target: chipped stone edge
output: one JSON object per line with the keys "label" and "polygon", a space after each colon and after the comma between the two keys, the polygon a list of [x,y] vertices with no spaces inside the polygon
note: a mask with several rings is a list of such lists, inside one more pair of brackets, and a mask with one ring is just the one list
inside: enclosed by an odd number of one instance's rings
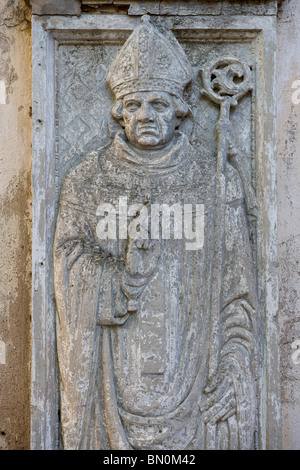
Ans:
{"label": "chipped stone edge", "polygon": [[55,46],[54,41],[44,28],[42,22],[36,21],[33,16],[32,28],[33,60],[33,125],[32,184],[33,188],[32,265],[33,270],[32,295],[32,358],[31,381],[31,448],[36,450],[51,449],[57,448],[58,435],[57,428],[58,397],[56,387],[55,319],[55,313],[53,300],[52,269],[49,260],[49,254],[52,250],[52,237],[49,232],[54,222],[54,185],[55,171],[54,99],[55,95],[54,84],[55,77],[53,59]]}

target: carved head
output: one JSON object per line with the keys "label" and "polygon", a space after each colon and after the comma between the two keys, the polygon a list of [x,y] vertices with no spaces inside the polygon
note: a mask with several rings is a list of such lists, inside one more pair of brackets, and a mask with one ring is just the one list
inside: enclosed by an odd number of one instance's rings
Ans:
{"label": "carved head", "polygon": [[161,148],[171,140],[182,119],[187,115],[189,108],[182,98],[183,91],[192,78],[192,71],[191,66],[182,48],[174,37],[168,40],[151,24],[147,16],[142,18],[142,24],[137,27],[121,49],[109,70],[107,76],[107,82],[116,97],[116,101],[113,107],[112,114],[121,124],[130,143],[140,148],[156,149]]}
{"label": "carved head", "polygon": [[113,116],[117,119],[124,128],[127,139],[130,143],[139,148],[158,149],[164,147],[172,138],[181,121],[188,114],[188,107],[186,103],[167,92],[149,91],[140,91],[126,95],[121,99],[117,100],[112,111]]}

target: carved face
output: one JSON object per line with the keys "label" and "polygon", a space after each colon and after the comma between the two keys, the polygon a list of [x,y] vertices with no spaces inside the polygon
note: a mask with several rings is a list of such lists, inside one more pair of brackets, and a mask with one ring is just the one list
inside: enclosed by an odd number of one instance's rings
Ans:
{"label": "carved face", "polygon": [[175,113],[172,97],[169,93],[165,92],[139,92],[126,95],[123,99],[123,106],[122,117],[126,135],[130,143],[139,148],[156,149],[163,148],[172,138],[179,123]]}

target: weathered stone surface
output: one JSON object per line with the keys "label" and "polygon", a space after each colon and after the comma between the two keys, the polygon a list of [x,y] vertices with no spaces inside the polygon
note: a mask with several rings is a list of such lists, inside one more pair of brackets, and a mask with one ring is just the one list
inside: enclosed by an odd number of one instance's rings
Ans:
{"label": "weathered stone surface", "polygon": [[0,109],[0,144],[1,148],[0,167],[0,211],[1,215],[0,238],[0,339],[1,346],[0,363],[0,449],[21,450],[29,449],[30,443],[30,360],[31,326],[30,320],[31,310],[31,142],[31,52],[30,9],[24,1],[13,1],[7,0],[0,3],[0,82],[1,86]]}
{"label": "weathered stone surface", "polygon": [[267,1],[261,0],[249,1],[251,2],[240,0],[228,0],[222,2],[222,14],[229,15],[277,15],[277,10],[278,2],[275,0]]}
{"label": "weathered stone surface", "polygon": [[213,2],[213,3],[206,1],[197,3],[193,1],[187,2],[177,1],[173,2],[168,0],[163,2],[156,1],[133,2],[129,9],[129,14],[143,14],[148,13],[158,15],[206,15],[204,14],[213,15],[217,15],[221,13],[222,6],[221,2]]}
{"label": "weathered stone surface", "polygon": [[300,263],[300,188],[299,184],[300,164],[300,134],[299,130],[300,118],[300,60],[299,49],[300,33],[299,29],[300,13],[300,3],[296,0],[290,0],[282,3],[278,24],[278,129],[278,192],[279,198],[278,217],[280,306],[279,310],[281,351],[282,356],[281,365],[282,383],[283,449],[300,449],[300,374],[299,353],[295,350],[299,347],[300,333],[300,271],[299,267]]}
{"label": "weathered stone surface", "polygon": [[81,5],[80,0],[58,0],[60,1],[54,0],[30,0],[31,5],[32,9],[32,14],[41,15],[79,15],[81,10]]}
{"label": "weathered stone surface", "polygon": [[108,5],[125,5],[129,6],[128,13],[132,15],[140,15],[148,13],[154,15],[169,15],[173,16],[182,15],[218,15],[222,14],[227,15],[275,15],[277,12],[277,0],[256,0],[249,2],[238,0],[219,1],[205,0],[200,1],[190,0],[145,0],[141,1],[133,0],[82,0],[82,5],[89,5],[94,7]]}
{"label": "weathered stone surface", "polygon": [[[118,132],[107,149],[83,157],[82,162],[74,166],[63,181],[54,245],[54,273],[56,302],[58,314],[57,341],[61,388],[62,437],[65,449],[239,449],[253,449],[255,445],[255,427],[257,412],[255,378],[257,297],[254,286],[252,256],[244,202],[245,198],[249,214],[258,209],[247,171],[247,165],[236,155],[234,166],[229,165],[227,145],[234,146],[229,112],[252,88],[252,74],[248,65],[229,58],[215,62],[202,75],[206,95],[221,107],[218,129],[218,161],[202,153],[196,139],[190,146],[186,132],[180,130],[191,113],[182,95],[194,74],[186,55],[174,38],[164,30],[164,35],[143,16],[142,23],[132,34],[109,67],[106,80],[115,97],[112,114],[126,132]],[[195,211],[197,232],[187,235],[188,217],[192,217],[191,211]],[[174,211],[174,240],[165,224],[170,222],[170,210]],[[119,234],[115,233],[114,208],[118,208]],[[167,209],[160,224],[154,211]],[[120,207],[121,202],[129,208],[123,213]],[[241,81],[238,85],[232,81],[237,75]],[[103,216],[108,210],[110,223]],[[181,231],[184,216],[184,237]],[[200,219],[200,205],[204,213]]]}
{"label": "weathered stone surface", "polygon": [[[278,400],[278,349],[276,341],[277,288],[276,277],[276,209],[273,117],[275,21],[271,16],[228,17],[225,22],[220,15],[153,18],[152,27],[144,17],[142,27],[138,16],[89,14],[80,18],[34,18],[34,75],[36,84],[34,118],[34,177],[36,221],[34,228],[34,268],[33,321],[34,365],[32,403],[32,448],[57,448],[59,423],[65,448],[135,449],[280,448],[280,404]],[[146,209],[158,203],[169,206],[194,203],[194,214],[204,210],[204,231],[197,240],[158,238],[146,239]],[[121,219],[125,205],[130,209],[130,230],[106,241],[102,239],[106,222],[114,234],[116,209]],[[56,376],[61,377],[61,423],[57,422]],[[133,235],[138,221],[143,237],[137,241]],[[60,370],[57,376],[55,349],[56,343]],[[133,31],[125,49],[120,48]],[[185,246],[197,242],[192,251]],[[41,356],[47,356],[47,364],[42,363]],[[47,95],[42,89],[47,82]],[[271,80],[262,80],[267,73]],[[43,298],[43,313],[39,310]]]}
{"label": "weathered stone surface", "polygon": [[8,1],[6,0],[1,2],[0,9],[1,26],[7,26],[7,27],[20,25],[21,23],[26,22],[29,29],[31,18],[31,13],[30,8],[25,0],[12,0]]}
{"label": "weathered stone surface", "polygon": [[[1,1],[0,11],[1,21],[1,83],[5,78],[6,86],[0,83],[1,141],[1,215],[3,220],[1,237],[1,302],[2,306],[0,332],[6,348],[0,347],[0,380],[1,384],[0,449],[19,449],[28,448],[29,430],[29,374],[30,284],[30,211],[31,123],[30,60],[29,55],[31,42],[28,11],[24,3],[29,4],[28,0]],[[283,449],[300,449],[299,384],[299,364],[295,363],[297,356],[292,346],[300,339],[299,318],[300,303],[299,296],[299,216],[299,143],[298,139],[299,105],[292,102],[292,96],[300,96],[292,85],[300,79],[297,29],[299,22],[299,0],[284,0],[284,8],[278,19],[278,70],[277,74],[278,88],[278,128],[277,139],[279,146],[278,175],[279,216],[278,221],[279,230],[280,306],[279,314],[281,325],[283,428]],[[79,89],[83,75],[76,81],[75,73],[70,63],[69,70]],[[37,364],[40,377],[45,349],[41,348],[40,353],[41,363]],[[95,124],[93,128],[95,139],[102,141]],[[42,406],[37,420],[45,422]],[[100,104],[97,108],[98,118],[102,118]],[[73,53],[77,48],[73,45],[69,50]],[[66,109],[62,119],[67,119]],[[37,333],[32,340],[36,343]],[[43,296],[40,304],[43,310]],[[130,4],[124,0],[120,4]],[[74,102],[80,108],[78,100]],[[45,388],[45,394],[51,392]],[[241,2],[248,5],[252,2]],[[219,38],[223,37],[219,30]]]}

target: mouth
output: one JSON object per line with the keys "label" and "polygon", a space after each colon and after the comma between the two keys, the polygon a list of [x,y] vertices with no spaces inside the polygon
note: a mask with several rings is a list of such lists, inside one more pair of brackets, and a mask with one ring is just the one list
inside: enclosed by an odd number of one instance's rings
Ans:
{"label": "mouth", "polygon": [[150,126],[144,126],[139,128],[139,134],[143,134],[142,135],[146,134],[155,136],[157,135],[157,131],[156,127]]}

